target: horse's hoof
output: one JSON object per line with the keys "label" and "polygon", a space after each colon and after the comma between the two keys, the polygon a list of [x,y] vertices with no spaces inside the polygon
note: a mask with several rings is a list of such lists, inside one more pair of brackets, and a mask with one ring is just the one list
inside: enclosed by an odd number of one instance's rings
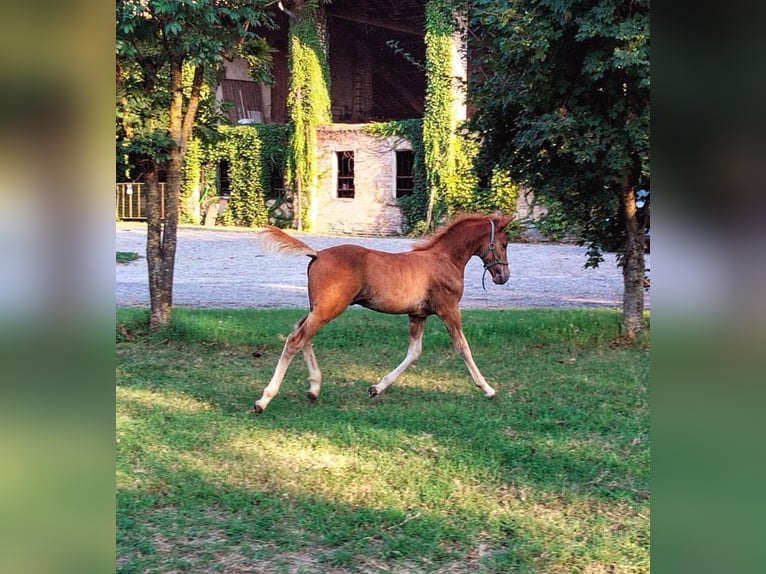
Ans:
{"label": "horse's hoof", "polygon": [[314,401],[315,403],[318,397],[310,391],[307,391],[306,394],[308,400],[313,403]]}
{"label": "horse's hoof", "polygon": [[262,413],[264,409],[265,408],[261,406],[258,401],[256,401],[253,408],[255,414],[258,415]]}
{"label": "horse's hoof", "polygon": [[378,395],[378,391],[375,386],[371,386],[368,390],[368,394],[369,398],[373,398]]}
{"label": "horse's hoof", "polygon": [[488,399],[492,399],[496,396],[496,392],[494,390],[490,393],[485,393],[485,397]]}

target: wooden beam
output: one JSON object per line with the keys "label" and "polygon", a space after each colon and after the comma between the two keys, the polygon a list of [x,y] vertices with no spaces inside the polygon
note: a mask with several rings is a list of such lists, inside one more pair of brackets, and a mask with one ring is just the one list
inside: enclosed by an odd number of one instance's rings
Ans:
{"label": "wooden beam", "polygon": [[377,19],[373,19],[366,16],[336,11],[328,13],[328,17],[334,17],[340,19],[384,29],[391,30],[411,35],[424,36],[424,30],[418,26],[399,22],[384,21]]}
{"label": "wooden beam", "polygon": [[388,69],[381,67],[377,67],[374,73],[379,75],[380,79],[387,83],[398,92],[401,97],[409,106],[412,110],[423,110],[425,103],[424,94],[417,94],[411,90],[401,81],[401,77],[391,73]]}

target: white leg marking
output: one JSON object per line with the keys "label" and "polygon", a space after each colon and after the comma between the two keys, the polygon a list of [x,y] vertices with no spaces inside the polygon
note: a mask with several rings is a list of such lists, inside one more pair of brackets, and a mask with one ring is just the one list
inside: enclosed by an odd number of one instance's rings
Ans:
{"label": "white leg marking", "polygon": [[255,408],[257,412],[264,410],[279,391],[283,379],[286,372],[295,353],[287,351],[291,341],[288,338],[274,373],[271,380],[264,390],[260,399],[255,402]]}
{"label": "white leg marking", "polygon": [[446,313],[441,317],[449,333],[455,348],[458,353],[463,359],[476,386],[483,391],[486,398],[491,398],[495,396],[496,392],[485,380],[475,363],[467,341],[464,335],[462,327],[462,323],[459,308]]}
{"label": "white leg marking", "polygon": [[487,398],[491,398],[495,396],[496,392],[486,381],[476,365],[467,342],[461,330],[458,334],[459,342],[455,342],[455,347],[457,351],[463,359],[476,386],[482,390]]}
{"label": "white leg marking", "polygon": [[381,393],[386,389],[413,363],[420,357],[422,350],[422,341],[425,319],[421,318],[414,319],[410,318],[410,336],[408,350],[405,358],[395,369],[384,376],[378,384],[371,387],[368,392],[371,397]]}
{"label": "white leg marking", "polygon": [[312,341],[308,340],[303,347],[303,352],[309,373],[308,379],[309,383],[309,388],[307,392],[311,398],[315,399],[318,398],[321,388],[322,376],[313,349]]}

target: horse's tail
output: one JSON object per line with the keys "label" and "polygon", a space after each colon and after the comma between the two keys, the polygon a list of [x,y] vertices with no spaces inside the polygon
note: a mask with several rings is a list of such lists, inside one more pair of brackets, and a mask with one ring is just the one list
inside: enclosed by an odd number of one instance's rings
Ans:
{"label": "horse's tail", "polygon": [[259,246],[264,253],[279,255],[305,255],[314,258],[318,252],[305,243],[289,235],[278,228],[269,225],[257,234],[257,239]]}

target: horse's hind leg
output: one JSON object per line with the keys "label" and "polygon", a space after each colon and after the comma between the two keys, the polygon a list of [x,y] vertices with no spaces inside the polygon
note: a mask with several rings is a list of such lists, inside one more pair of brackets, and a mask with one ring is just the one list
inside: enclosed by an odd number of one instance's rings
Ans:
{"label": "horse's hind leg", "polygon": [[311,340],[308,340],[304,345],[303,352],[309,374],[308,378],[309,386],[307,393],[308,400],[314,401],[318,398],[321,388],[322,376],[313,349],[313,345]]}
{"label": "horse's hind leg", "polygon": [[[342,313],[348,306],[350,299],[341,299],[337,298],[326,301],[322,304],[313,304],[310,314],[296,324],[292,333],[288,336],[278,363],[271,380],[263,392],[262,396],[254,403],[254,410],[256,414],[260,414],[278,392],[285,374],[290,363],[297,352],[302,350],[309,370],[309,388],[307,392],[310,399],[318,396],[321,385],[321,375],[311,342],[312,337],[327,323]],[[312,291],[311,276],[309,276],[309,290],[310,296]]]}
{"label": "horse's hind leg", "polygon": [[405,370],[414,362],[419,358],[422,350],[422,339],[425,322],[425,317],[418,317],[410,316],[409,327],[409,344],[407,354],[403,362],[392,371],[383,377],[377,385],[371,386],[368,390],[368,394],[370,398],[374,397],[381,393],[392,384],[401,374]]}
{"label": "horse's hind leg", "polygon": [[[310,379],[313,389],[316,384],[316,390],[318,394],[318,385],[321,378],[311,345],[310,340],[326,321],[318,320],[313,312],[298,322],[286,341],[278,363],[271,380],[263,392],[262,396],[254,403],[254,410],[256,414],[260,414],[278,392],[287,369],[294,356],[299,350],[304,349],[304,354],[309,365]],[[312,371],[312,365],[317,368]],[[310,356],[314,361],[309,361]],[[318,377],[315,382],[314,376]]]}

